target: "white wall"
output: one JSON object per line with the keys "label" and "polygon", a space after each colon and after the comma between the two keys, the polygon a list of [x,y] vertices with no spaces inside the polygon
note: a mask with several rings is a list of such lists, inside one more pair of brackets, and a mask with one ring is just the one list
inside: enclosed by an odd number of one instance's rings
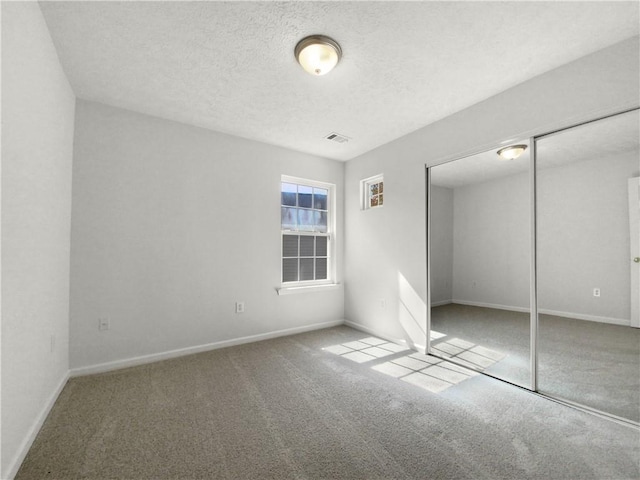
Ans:
{"label": "white wall", "polygon": [[[561,166],[544,168],[545,162],[551,160],[542,153],[538,156],[537,199],[538,307],[544,313],[629,325],[630,318],[630,255],[627,195],[627,180],[640,174],[639,153],[635,150],[620,154],[599,155]],[[448,299],[456,303],[474,304],[520,310],[529,309],[530,249],[530,236],[529,174],[525,173],[450,189],[452,201],[444,201],[440,187],[433,187],[432,302],[446,300],[445,285],[452,281],[453,288]],[[450,236],[450,222],[454,225],[450,246],[446,242]],[[601,297],[593,297],[593,288],[601,289]],[[453,277],[446,267],[446,261],[452,263]],[[554,136],[541,141],[554,141]]]}
{"label": "white wall", "polygon": [[[95,103],[77,101],[74,156],[71,279],[71,368],[80,368],[287,329],[303,328],[320,323],[343,321],[343,290],[278,296],[276,290],[280,283],[280,177],[284,174],[336,184],[338,221],[337,249],[338,281],[342,281],[343,229],[343,163],[333,161]],[[111,330],[99,332],[98,318],[109,317]],[[235,301],[245,301],[246,314],[234,314]]]}
{"label": "white wall", "polygon": [[[542,133],[586,119],[639,104],[639,59],[638,38],[635,37],[551,71],[348,162],[345,171],[345,219],[347,226],[347,239],[345,249],[345,314],[347,319],[381,335],[402,338],[419,336],[424,329],[423,308],[415,308],[412,318],[416,326],[410,334],[406,325],[406,313],[400,297],[413,294],[424,302],[426,279],[424,173],[425,164],[436,165],[445,159],[489,149],[507,139],[519,139],[535,133]],[[361,211],[359,207],[359,180],[380,173],[385,175],[385,206],[378,211]],[[385,298],[387,307],[380,308],[379,298]]]}
{"label": "white wall", "polygon": [[2,2],[2,324],[1,354],[2,450],[1,478],[7,478],[14,474],[48,409],[65,380],[68,371],[69,283],[71,184],[71,172],[75,98],[61,67],[37,2]]}
{"label": "white wall", "polygon": [[499,307],[528,309],[530,305],[530,252],[531,248],[529,175],[525,173],[496,179],[492,181],[458,187],[454,191],[453,302],[481,304]]}
{"label": "white wall", "polygon": [[[640,162],[637,150],[623,154],[607,155],[540,171],[537,182],[538,204],[538,297],[540,310],[591,317],[615,323],[630,325],[630,260],[628,198],[627,187],[628,179],[640,175]],[[601,289],[601,297],[593,297],[593,288]]]}

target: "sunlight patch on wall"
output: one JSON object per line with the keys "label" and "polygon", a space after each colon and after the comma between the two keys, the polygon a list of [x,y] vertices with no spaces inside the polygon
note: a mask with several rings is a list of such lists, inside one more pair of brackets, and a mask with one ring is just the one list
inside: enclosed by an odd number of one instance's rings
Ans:
{"label": "sunlight patch on wall", "polygon": [[426,307],[425,302],[402,274],[398,271],[398,287],[399,301],[398,314],[399,322],[405,333],[407,339],[411,345],[420,350],[424,351],[427,336],[426,321]]}

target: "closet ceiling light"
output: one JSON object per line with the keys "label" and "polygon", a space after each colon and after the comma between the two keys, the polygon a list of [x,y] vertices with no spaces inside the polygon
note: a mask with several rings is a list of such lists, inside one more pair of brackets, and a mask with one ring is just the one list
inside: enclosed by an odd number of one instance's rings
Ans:
{"label": "closet ceiling light", "polygon": [[334,40],[323,35],[314,35],[304,38],[296,45],[294,53],[297,60],[304,70],[313,75],[324,75],[330,71],[336,66],[342,55],[342,50],[338,43]]}
{"label": "closet ceiling light", "polygon": [[503,160],[512,160],[517,158],[522,155],[523,152],[527,149],[527,145],[522,144],[518,145],[513,145],[502,148],[497,151],[498,156]]}

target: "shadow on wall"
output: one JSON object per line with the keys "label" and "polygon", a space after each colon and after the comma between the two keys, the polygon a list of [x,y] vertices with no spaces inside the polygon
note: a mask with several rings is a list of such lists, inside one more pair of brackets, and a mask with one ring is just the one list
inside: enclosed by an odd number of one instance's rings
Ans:
{"label": "shadow on wall", "polygon": [[411,348],[424,352],[426,349],[426,340],[427,336],[426,323],[426,304],[407,280],[401,272],[398,272],[398,292],[399,296],[398,309],[398,317],[400,325],[404,332],[405,339]]}
{"label": "shadow on wall", "polygon": [[[407,344],[411,349],[426,352],[427,327],[426,322],[426,304],[407,280],[402,273],[398,271],[398,290],[399,294],[398,311],[399,322],[403,330]],[[484,371],[504,358],[505,354],[487,348],[458,338],[449,339],[445,334],[434,331],[431,332],[432,347],[434,354],[444,358],[451,358],[463,365],[474,370]]]}

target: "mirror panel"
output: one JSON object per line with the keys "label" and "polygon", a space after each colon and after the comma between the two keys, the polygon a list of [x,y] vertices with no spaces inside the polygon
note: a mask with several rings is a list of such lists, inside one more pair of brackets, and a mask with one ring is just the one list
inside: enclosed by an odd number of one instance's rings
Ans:
{"label": "mirror panel", "polygon": [[639,115],[635,110],[536,139],[537,259],[539,328],[538,360],[539,368],[539,390],[543,393],[640,423],[640,329],[631,327],[632,318],[638,318],[638,278],[640,263],[632,262],[640,243],[637,219],[640,214],[637,178],[640,174]]}
{"label": "mirror panel", "polygon": [[530,388],[530,271],[531,267],[530,166],[529,148],[517,159],[506,161],[500,159],[496,149],[429,168],[430,296],[431,353],[472,369]]}

